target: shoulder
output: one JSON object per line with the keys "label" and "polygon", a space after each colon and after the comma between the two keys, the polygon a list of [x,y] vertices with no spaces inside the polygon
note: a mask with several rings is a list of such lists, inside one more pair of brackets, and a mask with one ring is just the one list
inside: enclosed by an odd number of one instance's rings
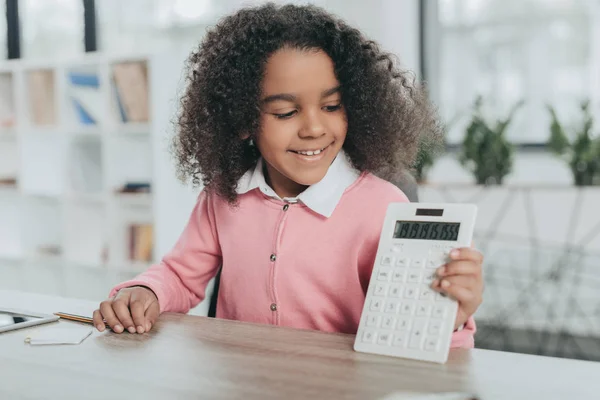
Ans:
{"label": "shoulder", "polygon": [[370,173],[362,173],[355,183],[346,190],[349,197],[354,197],[366,201],[367,204],[372,205],[383,204],[387,209],[387,205],[391,202],[409,202],[408,198],[405,194],[399,187]]}
{"label": "shoulder", "polygon": [[340,203],[340,211],[337,213],[340,218],[352,215],[351,219],[364,228],[371,226],[376,234],[381,227],[389,205],[392,203],[404,202],[409,202],[407,196],[397,187],[391,183],[369,173],[362,173],[358,179],[347,189]]}

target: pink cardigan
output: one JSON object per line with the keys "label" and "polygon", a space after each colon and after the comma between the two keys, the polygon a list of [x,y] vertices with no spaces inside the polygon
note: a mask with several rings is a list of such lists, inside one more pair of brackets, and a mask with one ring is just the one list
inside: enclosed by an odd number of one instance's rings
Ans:
{"label": "pink cardigan", "polygon": [[[186,313],[205,298],[205,288],[222,263],[223,267],[216,317],[228,319],[331,332],[356,333],[377,249],[380,233],[389,202],[408,202],[406,196],[395,186],[370,174],[363,174],[346,190],[329,219],[316,213],[301,203],[289,204],[267,196],[256,189],[240,195],[238,208],[232,208],[220,197],[202,192],[183,232],[175,246],[161,261],[134,279],[120,284],[111,290],[111,297],[119,289],[135,285],[143,285],[152,289],[158,297],[161,313],[166,311]],[[471,318],[463,328],[453,334],[452,347],[474,347],[475,321]]]}

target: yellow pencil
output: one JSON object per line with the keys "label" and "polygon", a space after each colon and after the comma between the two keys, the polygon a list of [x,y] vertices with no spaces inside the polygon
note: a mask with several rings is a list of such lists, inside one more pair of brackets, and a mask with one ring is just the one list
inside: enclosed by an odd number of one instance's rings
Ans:
{"label": "yellow pencil", "polygon": [[[94,325],[93,318],[92,318],[84,316],[65,313],[59,312],[53,314],[63,319],[85,323]],[[104,322],[106,327],[109,327],[105,320]]]}

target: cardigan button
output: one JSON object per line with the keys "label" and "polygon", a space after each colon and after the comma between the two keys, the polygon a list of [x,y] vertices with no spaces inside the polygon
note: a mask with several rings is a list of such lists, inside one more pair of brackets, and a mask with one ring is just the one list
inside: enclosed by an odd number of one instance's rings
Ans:
{"label": "cardigan button", "polygon": [[274,312],[277,311],[277,305],[276,303],[272,303],[270,306],[270,310]]}
{"label": "cardigan button", "polygon": [[276,261],[276,256],[275,254],[271,254],[270,258],[270,262],[271,260],[272,262]]}
{"label": "cardigan button", "polygon": [[283,211],[287,211],[289,208],[289,204],[285,204],[283,207]]}

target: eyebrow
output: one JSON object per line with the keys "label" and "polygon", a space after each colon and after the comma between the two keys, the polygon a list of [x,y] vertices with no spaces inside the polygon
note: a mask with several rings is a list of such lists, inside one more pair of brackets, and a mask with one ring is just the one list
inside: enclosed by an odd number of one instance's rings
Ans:
{"label": "eyebrow", "polygon": [[[261,104],[266,104],[271,103],[276,101],[280,101],[295,102],[297,98],[295,95],[287,93],[282,93],[278,94],[270,95],[261,100]],[[330,96],[341,91],[341,85],[336,86],[336,87],[323,91],[320,98],[325,98]]]}

